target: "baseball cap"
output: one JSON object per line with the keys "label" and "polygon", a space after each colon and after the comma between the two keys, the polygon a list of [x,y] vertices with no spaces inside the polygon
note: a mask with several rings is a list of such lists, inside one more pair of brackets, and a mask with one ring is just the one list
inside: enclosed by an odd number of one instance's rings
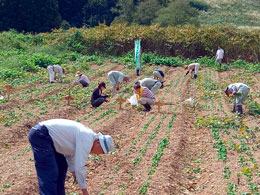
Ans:
{"label": "baseball cap", "polygon": [[112,137],[109,135],[103,135],[102,133],[98,133],[98,137],[102,148],[104,152],[104,154],[106,154],[111,151],[112,151],[114,147],[114,143]]}

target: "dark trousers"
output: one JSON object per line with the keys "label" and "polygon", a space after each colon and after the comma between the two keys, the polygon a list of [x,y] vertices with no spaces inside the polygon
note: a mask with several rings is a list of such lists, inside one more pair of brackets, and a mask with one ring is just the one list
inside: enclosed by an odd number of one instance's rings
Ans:
{"label": "dark trousers", "polygon": [[54,147],[53,142],[48,132],[48,129],[44,126],[37,125],[31,129],[28,136],[32,148],[37,175],[39,184],[39,190],[41,195],[65,195],[65,179],[68,166],[66,159],[63,155],[57,152]]}
{"label": "dark trousers", "polygon": [[98,107],[105,102],[105,98],[101,97],[91,102],[92,106],[94,107]]}

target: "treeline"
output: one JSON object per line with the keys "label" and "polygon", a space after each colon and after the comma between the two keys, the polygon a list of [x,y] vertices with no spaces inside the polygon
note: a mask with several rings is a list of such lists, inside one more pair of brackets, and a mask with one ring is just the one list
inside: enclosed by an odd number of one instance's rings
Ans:
{"label": "treeline", "polygon": [[115,0],[0,0],[0,31],[14,29],[20,32],[47,32],[57,28],[67,29],[71,27],[80,27],[84,26],[91,27],[96,26],[100,23],[104,23],[109,26],[111,23],[124,22],[130,24],[149,25],[158,23],[162,26],[174,25],[172,26],[191,24],[199,26],[198,17],[200,10],[208,11],[209,6],[196,0]]}

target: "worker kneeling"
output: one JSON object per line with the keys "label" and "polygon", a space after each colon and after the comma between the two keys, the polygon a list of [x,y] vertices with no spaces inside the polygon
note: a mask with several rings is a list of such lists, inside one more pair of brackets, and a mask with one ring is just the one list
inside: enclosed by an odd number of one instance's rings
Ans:
{"label": "worker kneeling", "polygon": [[162,70],[157,70],[153,71],[153,73],[154,79],[158,80],[161,84],[161,87],[159,88],[163,88],[164,87],[163,82],[164,84],[164,74]]}
{"label": "worker kneeling", "polygon": [[149,112],[151,109],[151,105],[154,105],[155,103],[155,98],[153,93],[146,87],[142,87],[140,84],[140,82],[136,82],[134,86],[135,94],[137,95],[138,103],[143,105],[145,108],[145,110]]}
{"label": "worker kneeling", "polygon": [[107,101],[109,100],[105,99],[109,97],[107,95],[103,96],[102,97],[102,92],[105,88],[106,90],[106,84],[103,82],[102,82],[97,86],[99,87],[95,88],[92,94],[91,101],[91,105],[96,108],[97,107],[98,107],[105,102],[109,102]]}
{"label": "worker kneeling", "polygon": [[58,65],[50,65],[47,67],[48,73],[49,71],[50,83],[54,83],[56,79],[56,74],[59,73],[59,78],[61,83],[63,82],[63,78],[62,80],[63,74],[65,74],[65,69]]}
{"label": "worker kneeling", "polygon": [[187,66],[184,66],[185,71],[187,69],[188,70],[185,75],[185,76],[189,74],[190,70],[192,72],[194,72],[193,80],[194,79],[198,78],[197,77],[198,72],[199,70],[200,64],[198,63],[193,63]]}
{"label": "worker kneeling", "polygon": [[156,93],[158,89],[160,89],[162,85],[161,82],[158,81],[158,80],[151,78],[145,78],[139,81],[141,86],[146,87],[154,94]]}
{"label": "worker kneeling", "polygon": [[106,154],[114,148],[114,145],[112,137],[108,135],[97,134],[91,130],[91,129],[84,125],[75,121],[64,119],[53,119],[51,120],[43,121],[31,128],[29,135],[29,140],[33,150],[34,159],[39,185],[40,194],[49,195],[65,195],[65,189],[64,187],[67,168],[71,171],[74,178],[77,182],[84,195],[88,194],[86,183],[86,163],[90,153],[98,155],[101,154]]}
{"label": "worker kneeling", "polygon": [[250,91],[250,89],[246,84],[240,83],[233,83],[235,84],[231,84],[226,88],[225,92],[228,97],[232,94],[233,96],[234,94],[234,99],[233,108],[232,112],[236,112],[236,108],[237,106],[238,115],[242,115],[243,113],[242,105],[247,99],[248,95]]}

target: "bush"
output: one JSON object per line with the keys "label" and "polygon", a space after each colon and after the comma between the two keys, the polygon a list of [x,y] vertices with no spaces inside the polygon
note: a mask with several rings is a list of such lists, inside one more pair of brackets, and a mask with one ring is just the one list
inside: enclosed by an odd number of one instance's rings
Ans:
{"label": "bush", "polygon": [[37,53],[33,54],[30,58],[30,59],[35,65],[43,68],[47,68],[48,65],[53,64],[60,64],[61,62],[61,60],[55,57],[48,54],[40,53]]}
{"label": "bush", "polygon": [[198,10],[202,11],[206,11],[207,12],[210,7],[208,4],[198,1],[190,1],[189,4],[190,6],[197,9]]}
{"label": "bush", "polygon": [[24,76],[25,74],[24,72],[12,69],[0,69],[0,80],[11,79],[20,78]]}

